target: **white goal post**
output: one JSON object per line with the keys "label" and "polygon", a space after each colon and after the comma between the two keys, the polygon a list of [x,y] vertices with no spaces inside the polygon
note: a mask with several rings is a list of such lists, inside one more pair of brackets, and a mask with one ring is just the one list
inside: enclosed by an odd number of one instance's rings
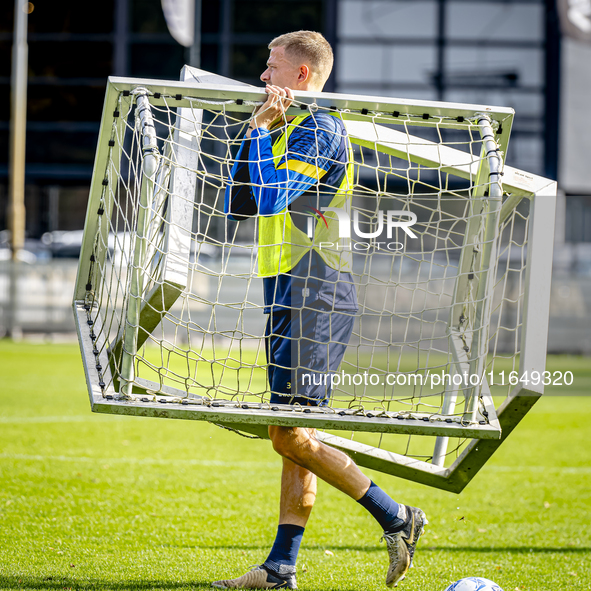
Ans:
{"label": "white goal post", "polygon": [[[242,135],[254,110],[266,99],[263,90],[185,66],[180,82],[109,77],[106,94],[73,304],[92,411],[105,413],[204,420],[235,430],[265,437],[268,425],[305,426],[319,429],[317,437],[349,454],[361,465],[451,491],[461,491],[543,393],[543,381],[535,379],[545,370],[556,186],[555,182],[504,165],[514,113],[508,108],[308,92],[298,94],[287,115],[330,113],[343,120],[354,155],[354,186],[350,187],[354,224],[349,245],[360,310],[328,407],[270,405],[265,373],[263,305],[257,267],[257,217],[238,223],[229,221],[223,211],[224,192]],[[386,213],[416,220],[410,233],[388,225],[389,242],[384,242]]]}

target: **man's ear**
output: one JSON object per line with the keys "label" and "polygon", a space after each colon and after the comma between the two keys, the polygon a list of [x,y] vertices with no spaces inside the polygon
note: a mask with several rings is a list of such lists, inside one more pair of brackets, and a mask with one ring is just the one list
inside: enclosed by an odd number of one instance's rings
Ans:
{"label": "man's ear", "polygon": [[310,81],[311,75],[310,67],[304,64],[300,66],[298,78],[298,82],[300,85]]}

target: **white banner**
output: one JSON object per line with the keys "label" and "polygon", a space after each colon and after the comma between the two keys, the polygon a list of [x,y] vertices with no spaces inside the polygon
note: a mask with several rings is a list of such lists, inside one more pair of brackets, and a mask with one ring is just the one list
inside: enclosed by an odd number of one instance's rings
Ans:
{"label": "white banner", "polygon": [[194,18],[195,0],[161,0],[163,11],[169,31],[175,40],[185,47],[189,47],[193,44],[194,32]]}
{"label": "white banner", "polygon": [[584,42],[591,43],[591,0],[557,0],[560,22],[561,31],[564,36],[570,37]]}

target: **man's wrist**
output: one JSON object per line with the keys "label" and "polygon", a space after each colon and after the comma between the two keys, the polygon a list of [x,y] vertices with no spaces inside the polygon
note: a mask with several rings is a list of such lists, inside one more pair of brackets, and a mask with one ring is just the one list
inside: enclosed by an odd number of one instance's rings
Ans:
{"label": "man's wrist", "polygon": [[249,129],[253,130],[258,129],[268,129],[267,125],[263,123],[261,124],[252,123],[249,125]]}
{"label": "man's wrist", "polygon": [[253,129],[249,129],[247,133],[252,137],[258,137],[266,135],[270,133],[270,131],[264,126],[259,126]]}

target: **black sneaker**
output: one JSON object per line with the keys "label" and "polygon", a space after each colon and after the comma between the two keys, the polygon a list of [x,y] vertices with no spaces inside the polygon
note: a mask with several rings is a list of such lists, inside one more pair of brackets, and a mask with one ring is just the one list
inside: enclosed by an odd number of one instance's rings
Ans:
{"label": "black sneaker", "polygon": [[425,526],[428,522],[423,511],[417,508],[406,506],[407,514],[407,520],[399,531],[393,532],[384,532],[382,539],[385,539],[389,556],[390,563],[388,569],[386,582],[387,586],[396,586],[399,581],[403,580],[408,570],[412,564],[414,554],[419,537],[423,534]]}

